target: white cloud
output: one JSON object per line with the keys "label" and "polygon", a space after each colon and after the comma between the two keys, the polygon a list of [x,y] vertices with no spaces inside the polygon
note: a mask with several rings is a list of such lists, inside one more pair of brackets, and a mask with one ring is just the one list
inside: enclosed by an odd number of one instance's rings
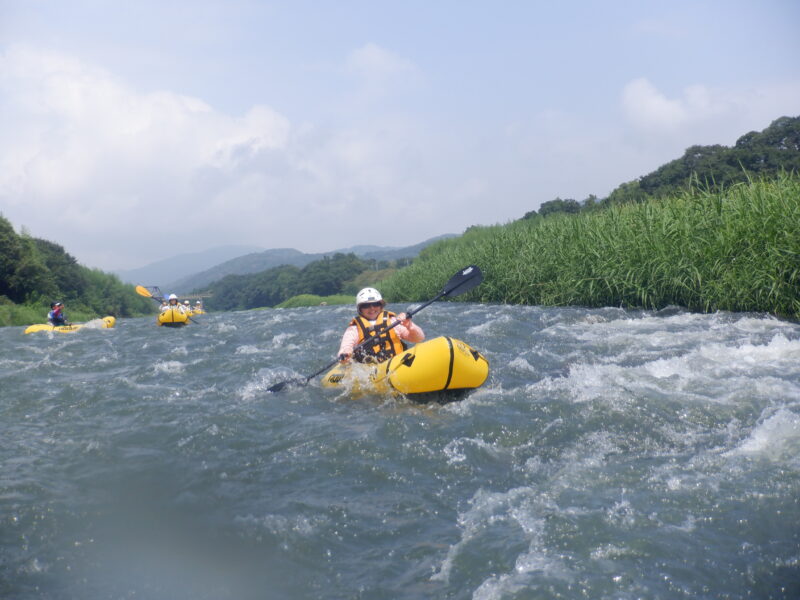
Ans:
{"label": "white cloud", "polygon": [[413,63],[373,43],[369,43],[351,52],[347,60],[347,65],[350,70],[364,77],[372,79],[412,75],[416,74],[417,70]]}
{"label": "white cloud", "polygon": [[[294,128],[287,118],[265,105],[252,106],[242,117],[223,114],[201,100],[168,91],[140,92],[107,72],[77,60],[29,47],[15,47],[0,55],[0,96],[4,134],[0,140],[0,211],[17,226],[26,226],[34,235],[59,242],[86,264],[108,268],[134,268],[152,259],[226,243],[252,243],[267,247],[294,246],[307,251],[330,250],[340,243],[381,243],[376,237],[360,240],[346,222],[366,210],[378,220],[391,218],[400,202],[412,209],[429,198],[420,196],[426,185],[408,176],[407,165],[420,161],[418,127],[404,119],[383,117],[336,132],[312,125]],[[405,64],[374,47],[368,47],[356,63],[373,74],[405,71]],[[401,242],[393,228],[388,244]]]}
{"label": "white cloud", "polygon": [[[679,140],[687,145],[718,143],[730,144],[739,136],[753,129],[762,129],[779,116],[796,116],[800,107],[800,83],[778,86],[767,86],[757,89],[725,89],[696,84],[685,87],[679,97],[670,98],[645,78],[638,78],[628,83],[623,89],[621,100],[623,111],[629,123],[641,134]],[[736,136],[730,140],[732,132]]]}
{"label": "white cloud", "polygon": [[420,70],[410,61],[373,43],[367,44],[351,52],[346,59],[346,70],[356,81],[355,95],[350,98],[351,108],[356,107],[356,113],[363,113],[377,107],[380,111],[384,111],[410,90],[414,90],[422,79]]}
{"label": "white cloud", "polygon": [[[171,255],[232,243],[322,251],[361,243],[403,245],[444,233],[518,217],[557,195],[581,199],[590,193],[604,194],[620,183],[643,174],[676,157],[692,144],[730,143],[748,130],[761,129],[799,103],[798,85],[745,93],[694,85],[673,99],[644,78],[630,82],[621,95],[626,123],[617,124],[559,111],[542,111],[527,120],[523,115],[506,129],[488,130],[485,122],[438,124],[405,109],[408,104],[392,105],[396,91],[419,75],[414,65],[371,43],[351,54],[342,64],[356,77],[359,93],[343,108],[346,124],[295,123],[266,104],[255,104],[239,115],[226,114],[198,98],[166,90],[139,90],[117,76],[80,60],[28,46],[9,47],[0,56],[0,210],[17,227],[25,226],[34,235],[58,242],[85,264],[108,269],[132,268]],[[360,217],[382,224],[374,228],[353,225]]]}

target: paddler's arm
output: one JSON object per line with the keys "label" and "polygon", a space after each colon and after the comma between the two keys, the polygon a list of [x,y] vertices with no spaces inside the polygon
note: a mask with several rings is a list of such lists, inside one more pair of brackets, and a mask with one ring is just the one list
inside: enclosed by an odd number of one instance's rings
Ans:
{"label": "paddler's arm", "polygon": [[358,341],[358,331],[356,325],[351,325],[344,332],[337,355],[341,363],[342,362],[348,362],[352,356],[353,350]]}
{"label": "paddler's arm", "polygon": [[411,318],[408,318],[406,313],[401,313],[396,317],[401,323],[395,327],[400,338],[414,343],[418,343],[424,341],[425,337],[424,331],[419,326],[412,322]]}

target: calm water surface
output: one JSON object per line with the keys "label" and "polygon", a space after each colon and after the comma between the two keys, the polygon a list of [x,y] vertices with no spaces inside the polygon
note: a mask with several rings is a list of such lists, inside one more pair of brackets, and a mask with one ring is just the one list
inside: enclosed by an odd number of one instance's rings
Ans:
{"label": "calm water surface", "polygon": [[153,318],[120,320],[114,330],[82,330],[72,334],[22,335],[22,328],[0,328],[0,599],[107,599],[430,598],[477,599],[800,598],[800,325],[760,315],[541,308],[435,303],[415,318],[430,337],[447,333],[480,349],[492,364],[488,384],[459,402],[420,406],[403,399],[372,397],[355,401],[318,384],[271,395],[266,388],[286,378],[311,374],[332,359],[352,309],[339,307],[212,314],[183,329],[157,328]]}

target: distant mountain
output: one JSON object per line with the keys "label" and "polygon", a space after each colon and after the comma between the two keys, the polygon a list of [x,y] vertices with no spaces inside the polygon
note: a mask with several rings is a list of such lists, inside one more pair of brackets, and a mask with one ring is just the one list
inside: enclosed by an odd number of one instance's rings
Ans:
{"label": "distant mountain", "polygon": [[337,253],[346,254],[352,253],[364,259],[373,260],[391,260],[416,257],[423,248],[439,240],[455,236],[455,234],[447,234],[435,237],[412,246],[403,247],[357,246],[320,253],[307,254],[291,248],[273,249],[237,257],[207,269],[182,278],[176,279],[167,285],[161,285],[162,289],[169,289],[177,293],[186,293],[204,288],[213,282],[233,274],[239,275],[256,273],[282,265],[289,265],[303,267],[312,262]]}
{"label": "distant mountain", "polygon": [[457,237],[456,234],[445,234],[427,240],[416,245],[400,248],[383,248],[372,246],[357,246],[351,249],[344,251],[339,251],[344,253],[351,252],[364,259],[383,260],[395,260],[400,258],[415,257],[426,247],[440,240],[455,237]]}
{"label": "distant mountain", "polygon": [[122,281],[134,284],[163,286],[165,283],[174,281],[187,273],[196,272],[207,269],[222,262],[250,253],[257,252],[264,249],[256,246],[234,245],[226,245],[199,252],[183,254],[160,260],[136,269],[119,271],[115,272]]}

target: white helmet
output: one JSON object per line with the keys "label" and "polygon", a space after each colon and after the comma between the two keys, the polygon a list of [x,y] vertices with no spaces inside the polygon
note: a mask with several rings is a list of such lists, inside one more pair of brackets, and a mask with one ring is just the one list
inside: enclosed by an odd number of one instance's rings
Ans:
{"label": "white helmet", "polygon": [[356,296],[356,308],[358,309],[361,304],[375,302],[379,302],[383,305],[385,303],[379,291],[374,288],[368,287],[360,290]]}
{"label": "white helmet", "polygon": [[185,300],[184,303],[184,305],[188,305],[190,304],[189,300]]}
{"label": "white helmet", "polygon": [[178,299],[175,293],[169,295],[168,300],[173,300],[173,299],[177,300]]}

